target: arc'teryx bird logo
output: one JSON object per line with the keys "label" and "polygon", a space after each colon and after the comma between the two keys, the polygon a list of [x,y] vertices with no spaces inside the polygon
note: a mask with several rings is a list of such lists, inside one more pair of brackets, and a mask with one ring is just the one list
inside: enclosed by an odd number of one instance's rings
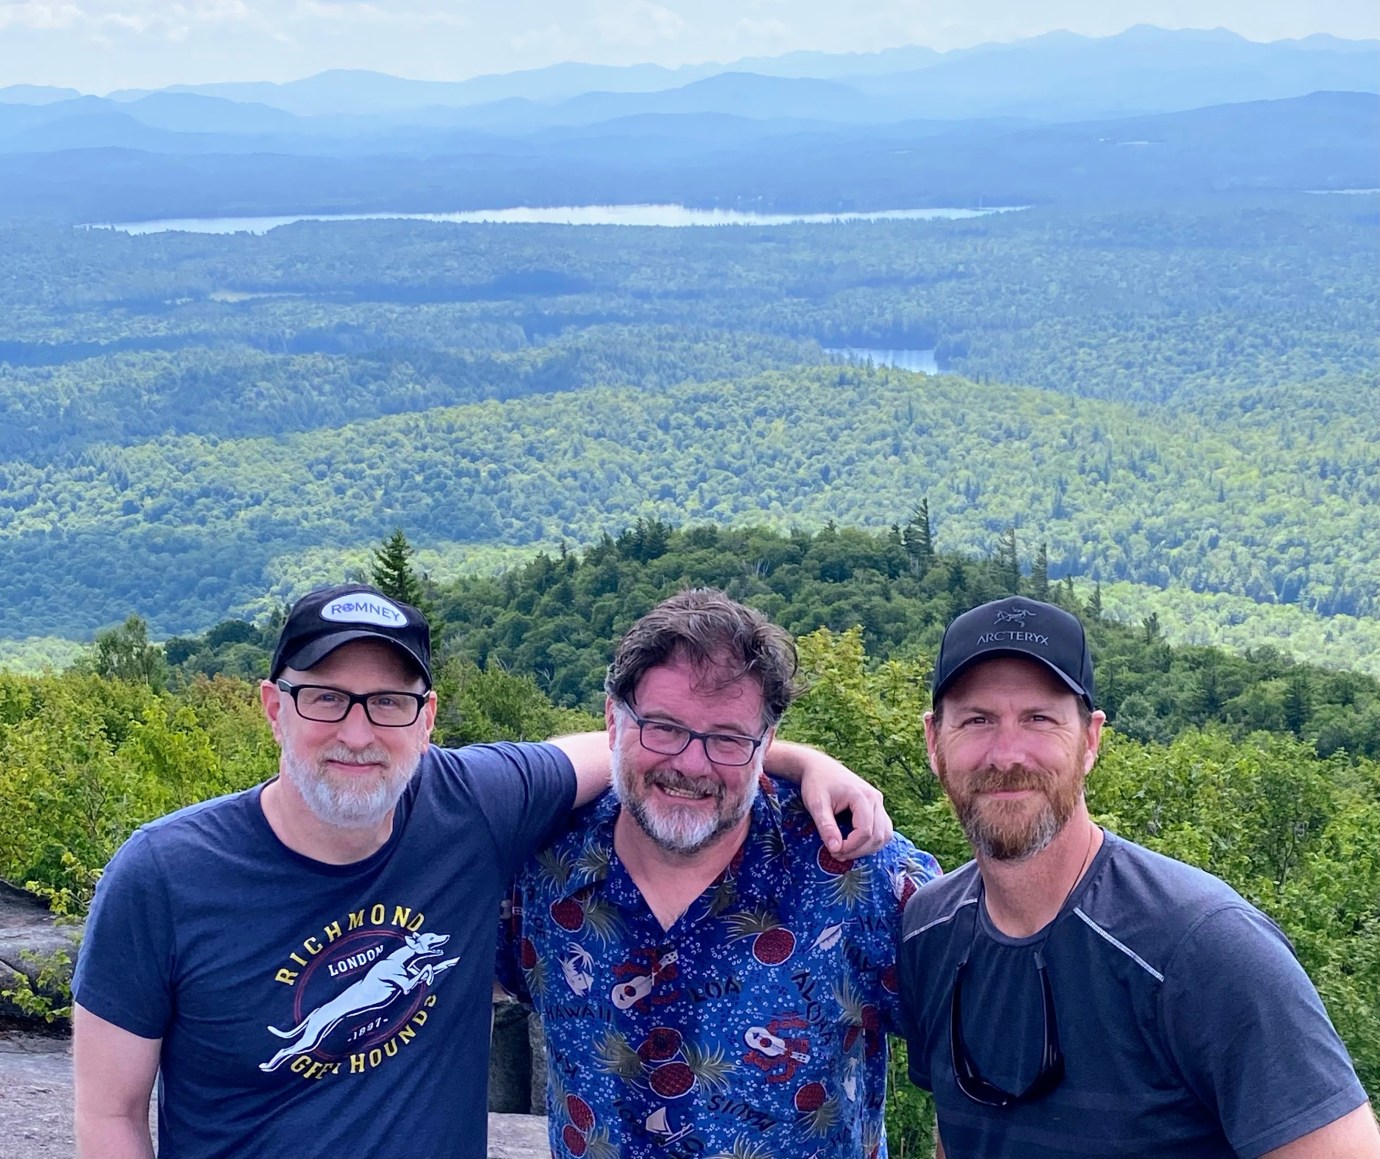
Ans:
{"label": "arc'teryx bird logo", "polygon": [[1034,609],[1018,607],[1009,611],[997,611],[995,622],[999,624],[1005,622],[1014,623],[1021,628],[1025,628],[1027,618],[1036,616]]}
{"label": "arc'teryx bird logo", "polygon": [[442,945],[449,941],[449,935],[429,932],[407,934],[402,946],[374,962],[365,974],[330,1000],[312,1010],[297,1026],[286,1032],[270,1025],[267,1029],[280,1038],[294,1040],[258,1067],[265,1072],[271,1072],[290,1059],[313,1050],[345,1019],[383,1008],[422,985],[430,986],[438,975],[458,963],[459,957],[433,962],[424,960],[440,957]]}

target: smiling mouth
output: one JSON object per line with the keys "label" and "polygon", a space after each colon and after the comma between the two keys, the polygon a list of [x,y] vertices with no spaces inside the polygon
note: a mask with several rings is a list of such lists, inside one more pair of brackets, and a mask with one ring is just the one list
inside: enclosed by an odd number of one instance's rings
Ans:
{"label": "smiling mouth", "polygon": [[362,762],[329,760],[325,763],[330,767],[349,772],[360,772],[380,769],[384,766],[377,762]]}
{"label": "smiling mouth", "polygon": [[690,789],[682,787],[676,787],[656,782],[655,787],[664,794],[677,800],[692,801],[709,800],[714,799],[715,794],[695,789]]}

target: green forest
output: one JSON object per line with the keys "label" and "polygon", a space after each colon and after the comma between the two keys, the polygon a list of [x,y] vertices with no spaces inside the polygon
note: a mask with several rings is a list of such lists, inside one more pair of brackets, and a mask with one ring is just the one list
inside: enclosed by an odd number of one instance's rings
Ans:
{"label": "green forest", "polygon": [[[1380,274],[1373,261],[1376,197],[1235,196],[1198,205],[1045,207],[967,220],[700,229],[301,222],[263,235],[148,234],[0,226],[0,667],[0,878],[35,884],[60,912],[81,915],[102,865],[136,824],[189,802],[252,784],[273,772],[276,757],[254,695],[287,604],[312,586],[361,576],[424,605],[436,625],[441,742],[540,737],[595,724],[611,641],[659,598],[688,584],[713,584],[758,607],[797,635],[809,689],[786,718],[784,735],[824,746],[884,789],[900,828],[952,868],[967,857],[961,834],[927,769],[921,725],[935,645],[954,613],[1012,591],[1059,602],[1087,620],[1112,738],[1088,787],[1095,816],[1120,833],[1220,874],[1282,923],[1321,990],[1372,1094],[1380,1093],[1380,846]],[[897,1155],[926,1154],[932,1118],[927,1100],[897,1080],[888,1120]],[[836,347],[933,352],[942,373],[930,377],[830,355]]]}
{"label": "green forest", "polygon": [[[1170,640],[1241,647],[1263,638],[1299,659],[1377,673],[1377,499],[1380,495],[1374,199],[1293,196],[1162,207],[1044,208],[965,220],[701,229],[304,222],[259,235],[146,234],[36,227],[0,229],[0,658],[34,671],[135,612],[157,637],[203,630],[227,616],[251,616],[337,574],[394,526],[403,526],[439,575],[486,569],[542,549],[589,547],[637,519],[812,531],[832,523],[881,531],[927,498],[941,550],[986,555],[1014,526],[1028,567],[1043,543],[1051,577],[1105,586],[1116,615],[1135,623],[1154,611]],[[941,377],[828,362],[835,346],[935,350]]]}
{"label": "green forest", "polygon": [[[968,858],[965,841],[928,769],[921,724],[935,645],[948,617],[981,601],[1014,591],[1055,601],[1079,613],[1089,625],[1101,702],[1111,717],[1111,733],[1088,787],[1093,816],[1120,834],[1218,873],[1282,924],[1314,978],[1372,1096],[1380,1091],[1380,1026],[1373,1007],[1380,975],[1380,681],[1300,664],[1269,647],[1244,654],[1167,644],[1152,616],[1134,627],[1106,619],[1098,586],[1085,599],[1041,568],[1022,568],[1013,537],[982,559],[937,551],[923,505],[905,523],[876,534],[834,527],[812,534],[698,526],[679,530],[646,518],[580,552],[542,554],[497,576],[435,582],[419,572],[407,537],[399,530],[371,551],[363,576],[428,610],[436,626],[438,740],[449,745],[501,738],[530,739],[597,725],[598,686],[616,634],[661,596],[689,583],[720,583],[797,633],[806,691],[785,717],[783,736],[823,746],[883,789],[898,827],[952,869]],[[152,643],[143,620],[132,617],[98,636],[71,669],[39,675],[0,674],[0,790],[11,805],[0,818],[0,877],[30,883],[66,914],[81,915],[102,865],[134,826],[181,805],[252,784],[275,771],[276,750],[258,709],[256,681],[264,672],[278,622],[227,620],[201,634]],[[887,1124],[897,1155],[928,1154],[932,1117],[929,1100],[903,1081],[904,1058],[897,1058]]]}

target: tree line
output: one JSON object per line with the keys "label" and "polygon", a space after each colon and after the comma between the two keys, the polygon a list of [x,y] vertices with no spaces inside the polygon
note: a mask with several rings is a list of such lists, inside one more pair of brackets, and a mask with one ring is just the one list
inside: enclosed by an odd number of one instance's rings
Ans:
{"label": "tree line", "polygon": [[[961,832],[928,769],[921,725],[933,648],[943,618],[955,609],[1013,589],[1068,602],[1068,586],[1014,566],[1009,554],[973,561],[931,552],[919,516],[879,537],[835,529],[812,537],[665,527],[647,520],[587,554],[539,558],[517,574],[488,582],[511,600],[493,608],[474,602],[483,585],[460,591],[426,581],[411,565],[405,536],[393,536],[373,555],[372,578],[431,606],[438,622],[438,741],[531,739],[598,724],[600,718],[556,703],[545,691],[569,671],[574,691],[588,686],[612,650],[608,633],[586,648],[567,620],[559,640],[542,633],[543,604],[565,584],[576,606],[594,611],[615,631],[675,583],[723,581],[797,629],[806,690],[782,723],[783,736],[825,747],[883,789],[899,828],[952,869],[969,856]],[[1380,984],[1380,761],[1359,751],[1322,752],[1319,720],[1343,703],[1376,711],[1378,687],[1261,656],[1238,657],[1166,647],[1149,624],[1121,627],[1098,617],[1095,590],[1078,608],[1089,622],[1103,694],[1115,719],[1088,787],[1093,816],[1122,835],[1217,873],[1281,923],[1315,981],[1372,1097],[1380,1090],[1380,1022],[1373,1001]],[[277,754],[256,702],[273,626],[223,624],[202,636],[152,644],[137,617],[101,636],[77,668],[38,676],[0,675],[0,789],[10,806],[0,814],[0,877],[29,883],[70,915],[83,913],[99,870],[132,828],[175,807],[253,784],[274,772]],[[516,620],[524,616],[552,666],[534,673],[503,667],[497,641],[481,666],[460,642]],[[903,1080],[904,1056],[896,1059],[887,1124],[897,1153],[921,1153],[928,1144],[933,1108]],[[811,620],[851,618],[844,599],[810,611],[806,603],[830,583],[851,593],[857,611],[892,609],[893,618],[805,630]],[[1137,695],[1152,707],[1163,692],[1179,716],[1156,718],[1159,736],[1138,736]],[[1257,701],[1274,680],[1284,682],[1281,714],[1237,717],[1233,706]],[[871,562],[854,583],[820,578],[865,555]],[[740,535],[750,550],[721,571],[729,542]],[[204,674],[222,663],[247,669],[244,675]],[[920,629],[914,636],[900,630],[909,616]],[[884,579],[893,586],[891,601],[876,586]]]}
{"label": "tree line", "polygon": [[[434,625],[434,650],[466,671],[495,672],[530,680],[545,700],[560,708],[599,714],[610,644],[653,603],[687,586],[715,586],[760,609],[800,638],[823,628],[836,634],[855,631],[871,660],[914,662],[922,684],[945,624],[963,610],[1006,595],[1022,594],[1064,605],[1088,623],[1101,705],[1121,735],[1165,744],[1192,729],[1215,728],[1236,741],[1258,732],[1278,733],[1310,744],[1321,758],[1341,754],[1380,760],[1380,681],[1367,675],[1299,663],[1268,644],[1242,653],[1209,646],[1175,646],[1166,641],[1156,614],[1128,624],[1106,614],[1098,585],[1084,591],[1051,577],[1042,544],[1028,557],[1013,527],[995,552],[982,558],[938,551],[927,501],[907,521],[875,534],[836,526],[813,533],[698,525],[681,529],[647,518],[585,550],[537,554],[527,563],[493,576],[469,575],[439,583],[421,574],[406,534],[395,529],[359,576],[426,610]],[[162,645],[158,682],[180,685],[199,677],[259,678],[266,669],[282,612],[257,623],[229,619],[201,635],[172,637]],[[138,619],[97,637],[96,655],[118,637],[137,655],[157,654]],[[100,668],[110,675],[141,675],[122,663]]]}

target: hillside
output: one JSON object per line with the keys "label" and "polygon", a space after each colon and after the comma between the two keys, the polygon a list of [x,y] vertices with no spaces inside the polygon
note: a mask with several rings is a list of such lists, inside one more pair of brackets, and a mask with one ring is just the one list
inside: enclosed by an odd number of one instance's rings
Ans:
{"label": "hillside", "polygon": [[[503,105],[503,116],[433,127],[379,125],[337,138],[271,129],[274,112],[184,95],[175,100],[214,108],[174,108],[149,96],[131,105],[81,98],[69,118],[56,115],[63,105],[0,106],[0,216],[71,223],[303,213],[440,212],[526,205],[665,203],[755,211],[825,212],[947,206],[1062,204],[1153,198],[1165,203],[1256,193],[1379,187],[1380,165],[1372,146],[1380,127],[1380,95],[1340,90],[1113,120],[1081,118],[1036,126],[986,118],[937,123],[934,111],[923,104],[907,117],[878,118],[837,82],[724,76],[696,83],[714,98],[686,104],[688,88],[655,95],[658,100],[596,95],[573,100],[568,122],[601,130],[573,135],[544,107],[538,123]],[[764,87],[786,88],[746,142],[716,132],[740,91]],[[820,120],[825,109],[852,117]],[[193,113],[211,128],[191,130]],[[659,126],[652,138],[644,130],[649,118]],[[214,127],[243,124],[239,133]]]}
{"label": "hillside", "polygon": [[[257,237],[17,229],[0,232],[0,598],[0,636],[80,638],[138,611],[161,633],[194,631],[338,573],[341,560],[400,525],[445,567],[528,546],[589,543],[640,515],[684,521],[887,527],[927,495],[944,548],[984,553],[1013,525],[1028,556],[1046,542],[1051,575],[1176,592],[1216,623],[1294,607],[1327,643],[1328,662],[1364,665],[1372,650],[1359,620],[1376,616],[1377,361],[1373,199],[1306,197],[1229,207],[1039,210],[967,220],[699,230],[435,225],[409,222],[304,223]],[[932,348],[952,378],[828,366],[827,346]],[[1246,601],[1229,615],[1206,612],[1215,593]],[[1188,606],[1163,618],[1192,628]]]}
{"label": "hillside", "polygon": [[919,497],[927,495],[945,548],[989,550],[1008,524],[1048,544],[1051,573],[1236,592],[1262,602],[1298,602],[1321,611],[1375,614],[1380,466],[1373,427],[1302,455],[1275,431],[1201,424],[1182,414],[1162,421],[1119,405],[943,378],[861,369],[800,369],[725,383],[679,385],[655,393],[609,388],[434,410],[293,435],[230,439],[170,435],[130,447],[90,446],[66,466],[6,463],[0,573],[11,577],[0,624],[12,636],[37,618],[76,633],[138,611],[161,632],[195,628],[261,594],[277,560],[316,545],[340,547],[405,524],[417,538],[477,543],[585,542],[621,528],[630,512],[678,520],[820,526],[826,521],[885,527]]}

